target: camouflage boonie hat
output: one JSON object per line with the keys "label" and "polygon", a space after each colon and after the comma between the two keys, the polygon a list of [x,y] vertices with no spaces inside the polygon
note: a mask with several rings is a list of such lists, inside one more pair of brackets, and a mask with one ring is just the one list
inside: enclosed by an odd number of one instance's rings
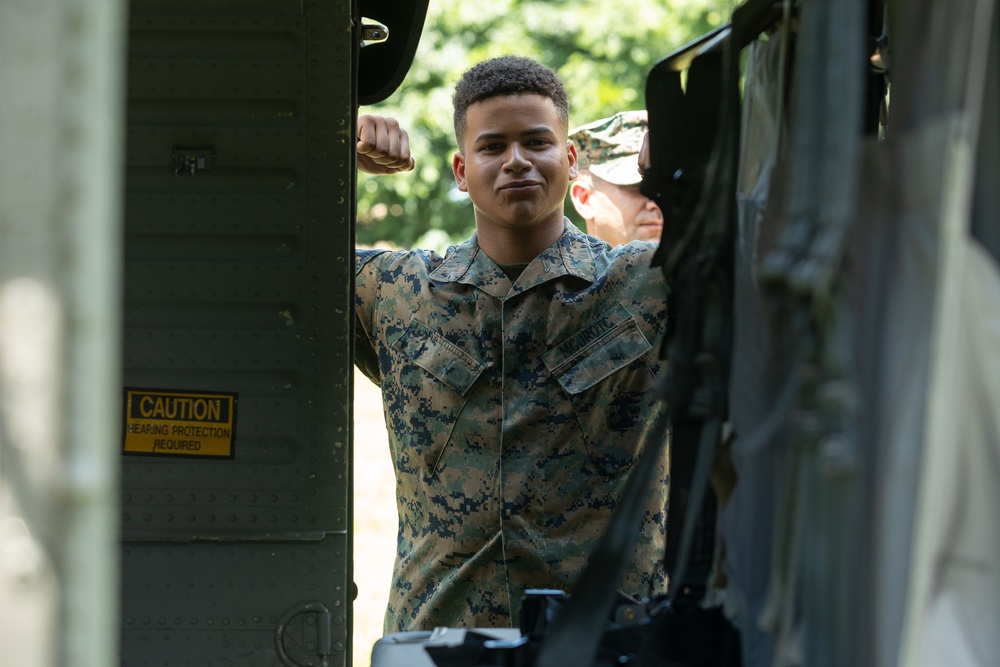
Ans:
{"label": "camouflage boonie hat", "polygon": [[604,180],[617,185],[636,185],[642,180],[638,170],[638,153],[641,147],[643,137],[647,130],[647,115],[644,110],[620,112],[610,117],[589,123],[574,130],[569,137],[576,145],[579,157],[579,167],[588,169],[595,175]]}

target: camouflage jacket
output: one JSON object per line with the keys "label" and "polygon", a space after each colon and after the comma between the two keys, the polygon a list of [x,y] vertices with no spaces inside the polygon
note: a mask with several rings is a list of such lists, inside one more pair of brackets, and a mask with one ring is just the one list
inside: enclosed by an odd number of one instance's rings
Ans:
{"label": "camouflage jacket", "polygon": [[[614,248],[582,233],[567,221],[564,235],[529,264],[514,284],[479,247],[475,237],[441,255],[423,251],[358,251],[356,258],[356,364],[381,388],[395,472],[399,524],[396,563],[385,621],[385,633],[439,627],[517,627],[522,593],[530,587],[571,591],[621,494],[644,435],[666,404],[650,390],[654,377],[665,369],[658,355],[666,324],[666,286],[660,270],[648,267],[655,245],[637,242]],[[663,590],[662,556],[664,545],[668,471],[665,455],[655,476],[662,481],[650,494],[641,533],[622,590],[639,597]]]}

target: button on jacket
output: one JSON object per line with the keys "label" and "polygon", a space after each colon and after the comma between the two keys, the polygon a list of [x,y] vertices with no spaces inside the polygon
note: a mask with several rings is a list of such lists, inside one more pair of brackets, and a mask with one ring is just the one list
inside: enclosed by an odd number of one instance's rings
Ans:
{"label": "button on jacket", "polygon": [[[667,407],[653,390],[653,378],[666,369],[659,355],[666,324],[666,285],[660,270],[649,266],[655,245],[637,242],[614,248],[577,230],[567,219],[563,236],[533,260],[513,284],[472,238],[442,255],[425,251],[358,251],[356,258],[356,363],[382,390],[391,452],[395,466],[399,527],[396,564],[385,621],[385,632],[446,627],[517,627],[521,597],[527,588],[554,588],[571,592],[623,491],[629,469],[641,451],[644,436]],[[664,590],[663,558],[668,474],[666,455],[658,464],[639,539],[620,590],[639,597]]]}

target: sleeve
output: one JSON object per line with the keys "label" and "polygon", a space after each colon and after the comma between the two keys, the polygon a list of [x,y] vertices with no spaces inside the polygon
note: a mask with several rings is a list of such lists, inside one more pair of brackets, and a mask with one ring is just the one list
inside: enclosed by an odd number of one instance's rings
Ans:
{"label": "sleeve", "polygon": [[376,384],[380,385],[380,375],[378,363],[378,354],[372,337],[374,316],[379,292],[380,261],[372,261],[387,251],[381,250],[357,250],[355,254],[355,291],[354,302],[355,310],[354,363],[362,373]]}

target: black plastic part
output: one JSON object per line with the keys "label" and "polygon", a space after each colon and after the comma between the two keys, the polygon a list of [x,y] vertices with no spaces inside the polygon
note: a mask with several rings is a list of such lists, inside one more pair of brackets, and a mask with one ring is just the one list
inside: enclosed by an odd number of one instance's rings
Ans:
{"label": "black plastic part", "polygon": [[[370,45],[360,49],[357,84],[358,102],[362,105],[374,104],[385,100],[397,90],[411,66],[422,31],[429,0],[357,0],[361,17],[380,23],[388,28],[388,39],[384,42]],[[357,28],[359,42],[362,28],[359,21]]]}

